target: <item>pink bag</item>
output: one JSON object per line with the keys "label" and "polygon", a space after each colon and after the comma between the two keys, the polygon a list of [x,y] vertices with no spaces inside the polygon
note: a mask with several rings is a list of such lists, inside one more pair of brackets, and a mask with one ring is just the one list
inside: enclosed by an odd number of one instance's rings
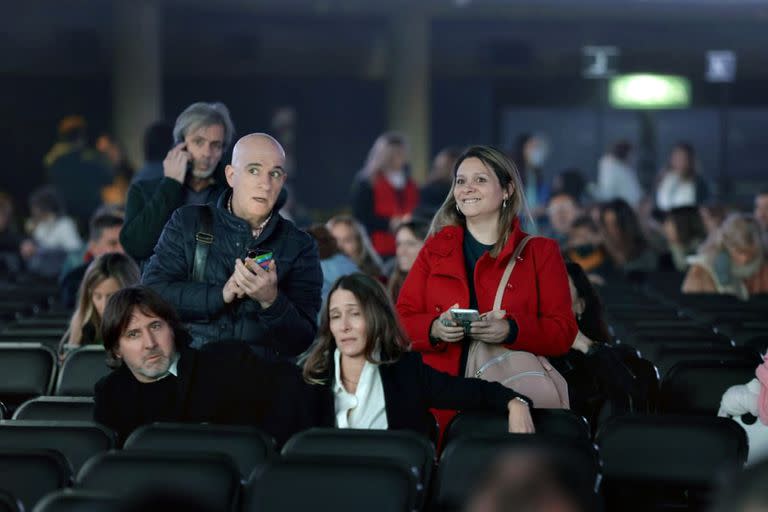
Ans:
{"label": "pink bag", "polygon": [[[545,357],[535,355],[528,352],[510,350],[500,344],[490,344],[472,340],[469,350],[466,367],[465,376],[477,378],[500,383],[531,399],[536,408],[569,408],[568,388],[565,379],[549,362]],[[493,306],[494,310],[500,310],[503,293],[516,262],[529,240],[534,237],[529,235],[520,242],[509,261],[499,284]]]}

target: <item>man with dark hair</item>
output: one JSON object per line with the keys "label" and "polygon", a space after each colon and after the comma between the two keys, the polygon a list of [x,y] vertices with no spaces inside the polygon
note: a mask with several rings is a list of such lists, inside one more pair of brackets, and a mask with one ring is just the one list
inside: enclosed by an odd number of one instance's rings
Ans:
{"label": "man with dark hair", "polygon": [[580,207],[576,198],[565,192],[560,192],[550,197],[547,207],[548,225],[544,235],[556,240],[561,248],[563,249],[567,241],[572,223],[581,213]]}
{"label": "man with dark hair", "polygon": [[148,287],[136,286],[120,290],[109,299],[104,312],[101,329],[108,364],[116,369],[95,385],[94,420],[116,431],[122,443],[137,426],[158,421],[199,423],[240,424],[259,426],[283,443],[295,431],[296,419],[288,409],[301,381],[298,369],[292,365],[268,365],[255,357],[245,344],[238,343],[222,343],[210,345],[199,351],[189,347],[190,337],[172,306]]}
{"label": "man with dark hair", "polygon": [[143,147],[144,153],[144,166],[136,172],[131,181],[131,185],[138,181],[145,180],[157,180],[163,178],[163,161],[167,154],[173,145],[173,130],[170,124],[164,121],[157,121],[146,128],[144,135]]}
{"label": "man with dark hair", "polygon": [[89,224],[89,239],[87,247],[80,264],[69,270],[64,270],[59,280],[60,296],[63,305],[70,308],[75,306],[78,289],[89,264],[94,259],[106,253],[125,253],[119,239],[124,220],[122,209],[106,206],[97,210],[91,218]]}
{"label": "man with dark hair", "polygon": [[121,235],[121,241],[126,251],[142,266],[152,255],[164,226],[176,209],[182,206],[214,203],[226,188],[226,184],[217,178],[215,173],[234,136],[234,127],[227,107],[222,103],[211,103],[197,102],[188,107],[177,117],[173,132],[174,146],[167,152],[162,163],[162,174],[155,179],[135,181],[129,189],[126,206],[126,223]]}

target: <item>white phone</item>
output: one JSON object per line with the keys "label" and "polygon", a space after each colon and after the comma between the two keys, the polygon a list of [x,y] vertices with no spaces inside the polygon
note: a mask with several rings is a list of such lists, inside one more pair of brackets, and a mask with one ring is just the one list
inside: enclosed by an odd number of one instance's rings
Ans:
{"label": "white phone", "polygon": [[450,310],[453,320],[461,324],[465,324],[480,320],[481,319],[478,310],[472,309],[460,309],[456,308]]}

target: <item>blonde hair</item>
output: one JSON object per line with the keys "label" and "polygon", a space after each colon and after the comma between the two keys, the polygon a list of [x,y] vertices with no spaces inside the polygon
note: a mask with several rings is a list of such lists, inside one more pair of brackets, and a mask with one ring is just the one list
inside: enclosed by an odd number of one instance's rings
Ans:
{"label": "blonde hair", "polygon": [[375,141],[369,152],[365,163],[360,173],[360,177],[364,179],[372,179],[381,172],[389,168],[394,155],[394,151],[399,148],[407,152],[409,148],[405,136],[398,132],[391,131],[380,135]]}
{"label": "blonde hair", "polygon": [[513,224],[516,218],[522,214],[532,225],[533,221],[528,208],[520,175],[516,166],[503,152],[491,146],[473,146],[466,149],[457,159],[453,171],[454,178],[452,182],[450,191],[442,205],[433,218],[429,233],[430,237],[448,226],[457,226],[466,227],[466,221],[464,216],[458,209],[454,194],[456,172],[463,161],[469,158],[478,158],[497,178],[502,188],[506,190],[511,184],[512,190],[506,202],[506,206],[500,205],[499,214],[499,236],[489,254],[494,258],[498,256],[506,244]]}
{"label": "blonde hair", "polygon": [[101,325],[101,319],[94,307],[92,298],[93,290],[107,279],[114,278],[122,289],[139,283],[140,277],[140,271],[135,262],[127,255],[120,253],[108,253],[94,259],[88,267],[83,278],[78,291],[77,306],[72,316],[69,327],[63,336],[61,342],[61,348],[68,343],[80,346],[83,336],[83,328],[90,323],[95,329],[98,338]]}
{"label": "blonde hair", "polygon": [[720,252],[730,249],[744,249],[754,247],[759,249],[762,254],[765,254],[766,250],[760,226],[752,215],[743,213],[733,213],[728,215],[720,226],[700,248],[699,254],[712,261]]}

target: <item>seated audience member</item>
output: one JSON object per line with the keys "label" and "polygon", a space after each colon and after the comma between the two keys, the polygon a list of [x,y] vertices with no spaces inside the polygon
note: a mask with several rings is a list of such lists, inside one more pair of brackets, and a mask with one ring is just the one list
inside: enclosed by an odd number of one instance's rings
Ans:
{"label": "seated audience member", "polygon": [[291,401],[299,390],[290,383],[300,384],[299,374],[295,366],[287,364],[267,364],[259,359],[243,343],[221,343],[209,345],[198,351],[189,347],[190,337],[173,308],[156,293],[147,287],[137,286],[120,290],[111,297],[105,309],[101,330],[108,363],[116,369],[95,385],[94,420],[114,430],[122,443],[136,427],[157,421],[256,425],[283,442],[295,431],[289,415],[284,412],[269,414],[276,408]]}
{"label": "seated audience member", "polygon": [[20,271],[21,267],[21,257],[19,251],[22,239],[15,221],[13,200],[7,194],[0,192],[0,275],[8,275]]}
{"label": "seated audience member", "polygon": [[399,224],[410,219],[419,202],[419,189],[409,174],[409,148],[404,135],[394,132],[387,132],[378,137],[371,148],[364,166],[358,174],[352,190],[352,202],[354,216],[366,229],[371,238],[372,245],[378,254],[387,259],[391,258],[395,252],[394,228]]}
{"label": "seated audience member", "polygon": [[339,215],[333,217],[325,224],[336,240],[340,250],[356,263],[362,272],[380,280],[383,274],[381,257],[374,250],[364,227],[352,217],[347,215]]}
{"label": "seated audience member", "polygon": [[656,202],[657,208],[665,212],[673,208],[684,206],[697,206],[705,203],[709,197],[709,188],[698,169],[698,164],[694,148],[689,142],[679,142],[673,147],[667,166],[662,169],[656,192]]}
{"label": "seated audience member", "polygon": [[575,471],[575,465],[556,452],[542,448],[522,447],[502,453],[479,475],[473,491],[464,508],[464,512],[591,512],[602,509],[598,506],[598,501],[591,489],[585,487]]}
{"label": "seated audience member", "polygon": [[609,343],[611,339],[607,324],[604,318],[602,301],[582,268],[577,263],[567,262],[566,266],[569,276],[569,283],[573,310],[579,329],[570,350],[566,355],[549,359],[561,373],[568,383],[571,409],[587,418],[592,425],[596,424],[601,407],[608,404],[612,413],[628,412],[629,398],[635,391],[634,375],[624,364],[620,356]]}
{"label": "seated audience member", "polygon": [[88,266],[92,260],[106,253],[124,253],[119,237],[124,220],[124,216],[122,211],[113,207],[102,207],[91,217],[89,225],[89,240],[86,247],[86,251],[81,260],[82,263],[67,271],[62,275],[59,281],[61,304],[68,308],[74,307],[76,301],[78,289]]}
{"label": "seated audience member", "polygon": [[317,242],[321,268],[323,276],[323,282],[321,294],[323,308],[327,301],[328,294],[337,279],[345,275],[360,272],[360,270],[354,262],[345,254],[339,250],[336,240],[324,225],[320,224],[313,224],[306,230]]}
{"label": "seated audience member", "polygon": [[28,269],[32,272],[40,275],[53,277],[58,275],[69,253],[79,250],[83,244],[75,222],[71,217],[65,215],[63,205],[56,191],[50,187],[43,187],[32,194],[29,200],[30,212],[31,216],[27,224],[27,229],[32,238],[23,241],[20,248],[22,256],[26,261]]}
{"label": "seated audience member", "polygon": [[[144,270],[143,283],[153,288],[175,307],[191,333],[194,347],[217,341],[245,341],[264,360],[288,359],[308,349],[315,335],[317,316],[321,301],[322,274],[316,244],[310,236],[282,218],[278,212],[285,199],[282,188],[287,176],[283,168],[285,153],[279,143],[269,135],[256,133],[241,138],[234,147],[232,161],[226,168],[227,179],[232,189],[221,196],[217,204],[185,206],[176,211],[165,227],[152,257]],[[210,217],[212,243],[204,243],[208,237],[199,235],[206,231],[203,214]],[[203,250],[207,253],[204,265],[199,255]]]}
{"label": "seated audience member", "polygon": [[417,207],[416,214],[423,217],[431,218],[444,202],[450,190],[453,179],[453,170],[455,162],[461,152],[456,148],[449,147],[439,151],[433,160],[431,169],[425,184],[420,190],[420,195],[419,206]]}
{"label": "seated audience member", "polygon": [[582,203],[585,198],[585,194],[587,187],[587,182],[581,169],[573,167],[562,171],[553,178],[551,191],[552,195],[563,193],[575,198],[577,203]]}
{"label": "seated audience member", "polygon": [[755,294],[768,293],[768,259],[766,255],[766,248],[759,225],[753,217],[749,215],[736,213],[729,216],[717,232],[701,248],[698,254],[689,259],[690,267],[682,286],[683,293],[713,293],[734,295],[744,300]]}
{"label": "seated audience member", "polygon": [[596,199],[600,201],[610,201],[616,199],[622,199],[632,206],[637,207],[644,194],[635,170],[630,165],[630,156],[632,152],[632,144],[624,139],[613,144],[609,152],[600,159],[598,166],[598,177],[594,193]]}
{"label": "seated audience member", "polygon": [[[491,146],[472,146],[458,158],[452,193],[433,219],[430,234],[408,274],[398,297],[397,309],[414,350],[422,353],[426,364],[452,375],[465,376],[469,347],[472,342],[500,345],[506,348],[544,356],[561,355],[569,350],[578,329],[572,311],[566,271],[559,248],[554,240],[542,237],[532,238],[522,251],[512,274],[500,297],[500,307],[494,307],[497,291],[507,265],[527,234],[521,228],[520,216],[528,217],[523,187],[515,165],[506,155]],[[467,330],[453,320],[451,312],[455,308],[476,309],[484,318],[472,323]],[[436,411],[439,424],[444,427],[453,416],[454,411]]]}
{"label": "seated audience member", "polygon": [[597,276],[597,279],[602,280],[613,270],[612,263],[605,247],[604,240],[597,223],[588,215],[584,215],[575,219],[571,226],[564,254],[568,260],[575,262],[583,268],[585,272],[591,276]]}
{"label": "seated audience member", "polygon": [[234,127],[228,109],[224,104],[197,102],[186,108],[177,118],[173,130],[173,135],[176,145],[168,151],[162,163],[162,174],[154,179],[138,179],[131,184],[127,196],[125,226],[121,233],[121,242],[127,253],[133,257],[142,268],[151,256],[163,229],[174,211],[184,205],[215,204],[227,187],[217,177],[220,161],[234,138]]}
{"label": "seated audience member", "polygon": [[614,267],[621,270],[626,274],[637,273],[646,273],[656,270],[657,262],[657,256],[650,248],[641,228],[637,215],[628,203],[622,199],[617,199],[604,204],[601,209],[601,223],[604,234],[605,245]]}
{"label": "seated audience member", "polygon": [[564,193],[560,193],[550,197],[547,210],[549,229],[545,231],[544,235],[556,240],[562,249],[565,245],[573,222],[581,213],[580,207],[574,197]]}
{"label": "seated audience member", "polygon": [[754,216],[763,231],[764,236],[768,237],[768,188],[759,192],[755,197],[754,212]]}
{"label": "seated audience member", "polygon": [[707,236],[710,236],[718,230],[729,213],[728,208],[721,204],[713,202],[709,202],[700,207],[700,214],[706,230]]}
{"label": "seated audience member", "polygon": [[452,376],[435,370],[422,362],[420,354],[409,352],[408,338],[397,320],[396,313],[383,285],[367,275],[358,273],[340,278],[332,288],[322,320],[318,338],[304,363],[303,372],[307,387],[307,399],[319,426],[345,428],[374,429],[409,429],[428,436],[435,425],[428,412],[430,407],[464,410],[494,410],[508,412],[510,432],[527,433],[534,431],[527,398],[497,383]]}
{"label": "seated audience member", "polygon": [[100,329],[102,322],[105,306],[109,298],[120,289],[138,284],[140,277],[139,269],[130,257],[121,253],[106,253],[93,260],[88,266],[84,276],[79,285],[76,308],[71,318],[69,327],[62,338],[60,352],[63,357],[67,351],[83,345],[102,343]]}
{"label": "seated audience member", "polygon": [[429,224],[423,221],[417,220],[412,220],[399,225],[395,231],[396,245],[396,250],[395,267],[388,281],[387,287],[393,302],[396,302],[402,286],[426,239],[429,229]]}
{"label": "seated audience member", "polygon": [[664,233],[669,247],[671,261],[667,264],[660,266],[680,272],[685,272],[688,268],[688,257],[696,254],[700,245],[705,241],[707,235],[698,207],[678,207],[668,211],[663,224]]}

